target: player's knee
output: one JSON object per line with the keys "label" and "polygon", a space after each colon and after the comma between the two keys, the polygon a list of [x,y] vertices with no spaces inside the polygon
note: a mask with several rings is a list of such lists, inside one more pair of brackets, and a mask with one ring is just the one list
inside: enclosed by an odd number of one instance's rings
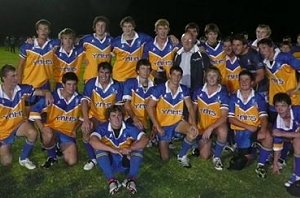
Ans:
{"label": "player's knee", "polygon": [[2,157],[1,158],[1,164],[6,167],[10,167],[12,164],[12,156],[4,156]]}
{"label": "player's knee", "polygon": [[200,151],[200,158],[206,160],[208,160],[210,157],[212,155],[208,152],[206,152]]}
{"label": "player's knee", "polygon": [[26,136],[29,141],[34,142],[36,141],[37,137],[37,132],[33,127],[31,130],[30,128],[27,132]]}
{"label": "player's knee", "polygon": [[77,158],[68,158],[70,159],[65,159],[65,163],[66,162],[68,166],[72,166],[76,164],[77,162]]}

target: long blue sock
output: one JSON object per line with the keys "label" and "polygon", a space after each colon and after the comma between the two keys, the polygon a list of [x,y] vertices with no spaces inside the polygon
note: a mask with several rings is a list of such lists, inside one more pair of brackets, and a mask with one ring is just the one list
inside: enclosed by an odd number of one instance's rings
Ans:
{"label": "long blue sock", "polygon": [[272,150],[273,149],[268,149],[262,146],[261,145],[259,155],[258,164],[263,165],[265,165],[266,162]]}
{"label": "long blue sock", "polygon": [[56,145],[51,146],[53,147],[45,148],[47,150],[48,156],[49,157],[55,159],[57,159],[56,149]]}
{"label": "long blue sock", "polygon": [[225,143],[222,143],[218,141],[216,141],[215,149],[214,153],[214,157],[216,157],[220,158],[221,155],[224,147],[225,145]]}
{"label": "long blue sock", "polygon": [[96,159],[96,156],[93,148],[89,143],[83,142],[84,144],[84,146],[87,152],[89,159]]}
{"label": "long blue sock", "polygon": [[23,160],[27,158],[28,158],[28,157],[31,153],[33,149],[34,145],[34,143],[29,141],[29,140],[26,139],[26,141],[23,147],[21,154],[20,159]]}
{"label": "long blue sock", "polygon": [[282,151],[281,152],[280,158],[284,160],[286,160],[289,152],[292,148],[292,144],[289,142],[284,142]]}
{"label": "long blue sock", "polygon": [[113,171],[110,159],[107,152],[103,151],[96,151],[96,158],[98,167],[102,170],[104,174],[108,181],[109,180],[114,178]]}
{"label": "long blue sock", "polygon": [[130,163],[130,167],[128,175],[128,178],[133,179],[135,179],[136,178],[141,164],[143,160],[143,152],[141,151],[136,151],[131,154]]}
{"label": "long blue sock", "polygon": [[178,155],[180,156],[178,157],[182,157],[187,154],[187,153],[192,146],[193,143],[189,141],[185,138],[184,137],[183,143],[181,149],[182,150],[180,150]]}

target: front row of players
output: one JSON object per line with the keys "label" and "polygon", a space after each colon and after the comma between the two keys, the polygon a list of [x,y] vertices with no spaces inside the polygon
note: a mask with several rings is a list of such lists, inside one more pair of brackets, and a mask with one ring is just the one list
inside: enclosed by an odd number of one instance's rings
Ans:
{"label": "front row of players", "polygon": [[[85,97],[76,92],[78,79],[74,73],[68,72],[62,78],[63,87],[55,90],[52,94],[48,91],[39,90],[27,85],[18,85],[15,67],[8,65],[2,66],[1,75],[2,84],[0,88],[1,117],[0,122],[0,142],[1,164],[10,165],[12,161],[12,155],[10,149],[15,136],[23,136],[27,138],[18,162],[29,169],[37,168],[28,158],[32,150],[37,137],[37,131],[30,122],[35,122],[41,132],[44,147],[47,151],[49,157],[42,166],[48,168],[57,162],[56,149],[55,144],[59,142],[63,153],[63,157],[68,166],[77,163],[76,131],[80,124],[81,109],[83,109],[83,118],[82,131],[87,134],[86,142],[92,149],[91,159],[101,168],[109,183],[109,191],[112,195],[120,188],[121,184],[114,176],[117,171],[127,171],[128,175],[122,184],[132,193],[136,192],[136,178],[143,156],[143,150],[148,142],[148,138],[143,131],[145,130],[144,117],[137,113],[134,105],[130,105],[138,94],[143,93],[143,99],[149,98],[146,109],[153,124],[153,129],[156,133],[159,140],[159,149],[162,160],[169,160],[168,143],[173,139],[175,131],[185,134],[182,146],[178,154],[177,159],[183,167],[191,167],[187,155],[189,150],[197,139],[201,158],[207,159],[211,156],[212,134],[216,134],[216,141],[213,156],[214,167],[218,170],[223,170],[221,154],[226,143],[228,132],[227,119],[233,131],[238,154],[236,160],[245,164],[253,158],[252,140],[254,136],[261,143],[256,173],[263,178],[266,174],[265,164],[271,153],[273,145],[274,154],[273,173],[279,173],[278,159],[284,143],[291,139],[294,147],[295,162],[293,175],[285,185],[289,186],[295,181],[300,179],[300,166],[299,133],[300,111],[291,107],[291,99],[287,94],[279,93],[275,95],[273,102],[278,115],[274,122],[272,137],[268,125],[267,106],[263,97],[253,91],[254,76],[244,69],[239,75],[240,89],[229,99],[227,93],[220,84],[220,71],[214,67],[208,68],[205,74],[205,84],[193,92],[192,100],[188,89],[180,83],[182,76],[182,68],[175,66],[171,68],[169,81],[151,88],[147,86],[152,82],[149,77],[151,69],[150,64],[142,60],[137,69],[138,77],[127,84],[132,86],[125,95],[125,108],[132,119],[132,124],[125,122],[121,106],[115,105],[109,107],[93,104],[95,95],[100,96],[109,90],[116,95],[113,101],[117,101],[119,85],[110,78],[111,67],[99,66],[98,71],[98,77],[87,83],[92,87],[84,89]],[[30,112],[28,122],[24,104],[30,97],[45,96],[34,105]],[[106,115],[98,115],[97,106],[106,109]],[[43,112],[47,112],[47,118],[43,121]],[[95,114],[87,114],[88,110]],[[186,120],[182,119],[184,114]],[[91,121],[90,117],[96,119]]]}

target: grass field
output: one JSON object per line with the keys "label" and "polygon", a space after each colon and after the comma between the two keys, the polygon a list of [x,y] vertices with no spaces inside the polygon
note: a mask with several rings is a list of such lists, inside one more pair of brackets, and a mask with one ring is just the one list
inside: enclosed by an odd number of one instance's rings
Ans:
{"label": "grass field", "polygon": [[[242,197],[290,197],[283,185],[290,175],[292,161],[291,156],[288,162],[288,165],[283,171],[281,175],[277,176],[271,175],[271,168],[266,179],[257,178],[254,170],[256,165],[255,163],[241,171],[230,171],[226,169],[222,171],[216,171],[213,167],[211,161],[206,161],[191,157],[192,169],[185,169],[179,166],[175,156],[180,146],[180,142],[175,142],[176,149],[172,151],[172,159],[167,162],[161,162],[156,147],[146,148],[145,152],[144,161],[140,171],[137,186],[138,192],[134,195],[130,195],[124,188],[112,197],[128,197],[159,198],[165,197],[176,198],[183,198]],[[80,132],[78,132],[78,140],[79,160],[78,164],[72,167],[67,167],[61,158],[58,164],[50,169],[46,170],[40,168],[30,171],[22,167],[18,163],[18,158],[24,139],[18,139],[13,146],[13,150],[14,156],[12,168],[7,168],[0,165],[0,198],[11,198],[16,197],[21,198],[50,197],[78,198],[109,197],[106,180],[99,170],[95,169],[87,172],[82,169],[87,157],[82,145]],[[0,67],[7,63],[16,65],[18,61],[18,56],[5,51],[0,47]],[[41,150],[40,142],[38,142],[32,154],[31,158],[36,164],[41,165],[46,158],[46,153]],[[222,157],[227,168],[230,154],[225,152]],[[118,178],[122,181],[125,176],[119,175]]]}

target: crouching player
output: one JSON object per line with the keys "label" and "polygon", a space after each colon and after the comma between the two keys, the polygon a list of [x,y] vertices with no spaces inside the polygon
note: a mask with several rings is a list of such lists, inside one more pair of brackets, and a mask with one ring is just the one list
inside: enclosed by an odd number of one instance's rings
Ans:
{"label": "crouching player", "polygon": [[[53,94],[54,101],[52,105],[46,106],[44,101],[40,100],[37,104],[34,105],[30,113],[29,119],[36,123],[41,132],[44,147],[46,148],[48,155],[46,162],[41,166],[44,168],[49,168],[54,165],[57,161],[56,148],[56,143],[59,143],[63,153],[63,157],[65,161],[68,165],[74,165],[77,161],[76,135],[76,130],[80,123],[79,118],[81,114],[81,107],[82,101],[86,99],[81,95],[76,92],[77,88],[78,79],[75,73],[71,72],[68,72],[63,75],[62,80],[63,88],[59,88],[54,91]],[[42,112],[46,112],[47,116],[46,121],[42,124],[41,115]]]}
{"label": "crouching player", "polygon": [[17,85],[18,80],[15,67],[11,65],[4,65],[1,69],[0,75],[2,83],[0,86],[0,156],[1,164],[5,166],[11,165],[12,161],[11,145],[14,142],[15,136],[22,137],[26,137],[26,142],[23,147],[21,154],[19,158],[19,164],[25,167],[30,170],[35,169],[36,165],[31,161],[28,158],[32,150],[37,137],[37,132],[33,125],[28,122],[27,117],[27,113],[25,109],[25,100],[32,98],[35,96],[46,96],[44,101],[48,102],[52,102],[52,97],[50,92],[36,89],[29,85]]}
{"label": "crouching player", "polygon": [[125,187],[133,194],[137,191],[136,186],[136,180],[139,169],[143,159],[143,151],[149,140],[145,133],[133,125],[124,122],[122,108],[121,106],[113,105],[107,109],[106,114],[108,121],[99,125],[94,133],[92,133],[89,142],[95,150],[98,166],[103,172],[108,182],[110,194],[114,194],[120,189],[121,185],[114,175],[118,172],[128,172],[127,177],[122,184]]}
{"label": "crouching player", "polygon": [[[235,141],[237,144],[237,146],[239,157],[245,159],[245,166],[248,159],[253,159],[254,155],[251,147],[253,139],[257,136],[257,140],[261,142],[261,146],[259,152],[258,164],[256,170],[257,176],[264,178],[266,177],[266,170],[265,165],[266,161],[272,150],[272,138],[267,126],[268,126],[267,108],[265,99],[260,95],[256,93],[253,89],[254,77],[252,73],[246,70],[242,70],[239,75],[239,82],[240,88],[235,95],[232,96],[229,105],[229,112],[228,116],[231,127],[234,131],[235,135]],[[237,157],[237,162],[239,159]]]}
{"label": "crouching player", "polygon": [[288,94],[284,93],[278,93],[273,97],[273,102],[275,109],[278,114],[273,127],[273,148],[274,152],[273,171],[274,174],[280,174],[280,168],[278,164],[278,160],[280,157],[284,142],[287,141],[292,141],[293,146],[294,150],[294,168],[293,173],[289,180],[285,184],[286,187],[290,187],[293,183],[300,179],[300,123],[300,107],[292,107],[291,104],[292,104],[291,99]]}

